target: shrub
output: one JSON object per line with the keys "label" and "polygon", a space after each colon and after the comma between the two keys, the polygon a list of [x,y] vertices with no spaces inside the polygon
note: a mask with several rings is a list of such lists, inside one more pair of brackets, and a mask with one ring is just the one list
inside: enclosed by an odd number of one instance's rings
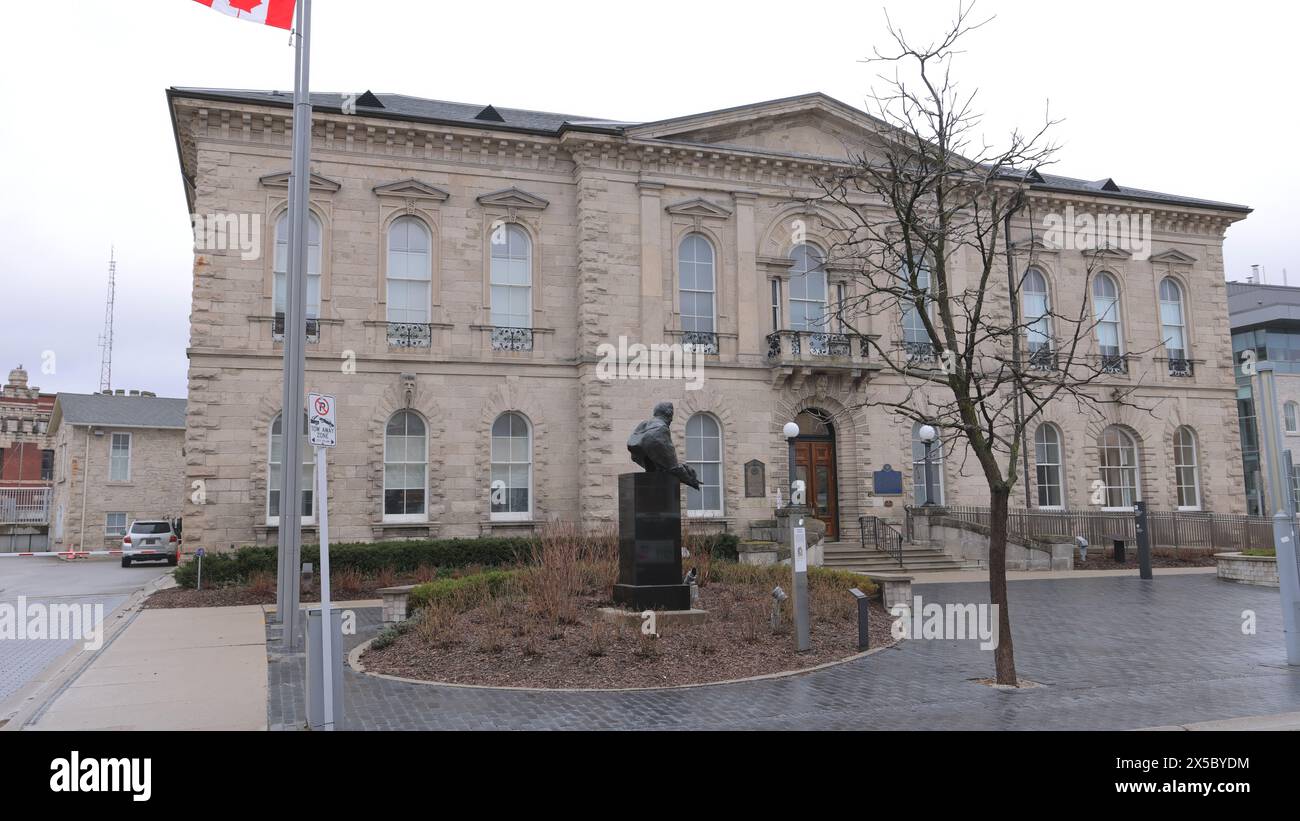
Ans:
{"label": "shrub", "polygon": [[461,609],[469,609],[498,596],[506,595],[514,590],[521,572],[517,570],[489,570],[478,574],[456,578],[441,579],[414,587],[408,597],[408,613],[437,604],[449,604]]}
{"label": "shrub", "polygon": [[[455,568],[468,565],[497,566],[514,563],[529,555],[535,539],[530,537],[498,538],[475,538],[427,540],[407,540],[367,543],[342,543],[330,545],[331,573],[353,570],[368,576],[387,570],[397,573],[415,572],[428,573],[431,567]],[[234,551],[209,553],[203,560],[203,585],[215,587],[246,583],[253,572],[264,571],[274,575],[277,571],[276,548],[271,546],[245,546]],[[183,587],[194,588],[197,578],[197,561],[192,558],[175,571],[176,582]],[[317,545],[303,545],[302,560],[319,569],[319,550]]]}

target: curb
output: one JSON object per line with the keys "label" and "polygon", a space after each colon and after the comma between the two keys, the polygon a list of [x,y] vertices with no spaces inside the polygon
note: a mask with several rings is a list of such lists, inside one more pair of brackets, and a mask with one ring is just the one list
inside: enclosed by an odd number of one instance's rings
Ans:
{"label": "curb", "polygon": [[354,648],[348,655],[348,665],[354,672],[376,678],[407,683],[442,687],[509,692],[553,693],[607,693],[681,690],[739,684],[743,683],[792,677],[846,664],[875,654],[899,647],[905,640],[900,640],[888,646],[871,649],[840,659],[804,668],[735,679],[658,687],[593,688],[569,688],[521,687],[456,683],[425,680],[367,671],[359,657],[379,636],[375,636]]}

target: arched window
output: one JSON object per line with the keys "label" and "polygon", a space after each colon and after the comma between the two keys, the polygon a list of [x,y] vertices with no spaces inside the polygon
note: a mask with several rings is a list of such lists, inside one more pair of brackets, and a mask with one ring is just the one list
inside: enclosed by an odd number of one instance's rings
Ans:
{"label": "arched window", "polygon": [[[311,319],[319,318],[321,297],[322,227],[316,214],[308,211],[307,277],[306,318]],[[284,314],[286,310],[286,278],[290,229],[287,211],[278,218],[276,225],[274,257],[273,261],[274,283],[273,309],[276,314]]]}
{"label": "arched window", "polygon": [[913,467],[914,503],[920,505],[927,503],[927,471],[930,478],[929,488],[931,494],[929,500],[936,505],[944,504],[943,462],[944,458],[942,439],[936,438],[931,444],[928,464],[927,465],[925,444],[920,436],[921,423],[916,423],[912,429],[912,457]]}
{"label": "arched window", "polygon": [[680,315],[682,331],[689,333],[714,334],[715,330],[715,255],[712,243],[700,233],[690,233],[685,236],[680,244],[678,254]]}
{"label": "arched window", "polygon": [[397,323],[428,323],[430,307],[431,263],[431,235],[425,224],[415,217],[403,216],[393,221],[388,230],[387,257],[387,321]]}
{"label": "arched window", "polygon": [[[933,342],[926,328],[922,315],[923,308],[928,318],[933,316],[928,293],[930,286],[930,273],[927,265],[922,264],[916,272],[917,286],[924,296],[917,300],[906,298],[902,299],[903,309],[902,320],[903,340],[906,345],[917,345],[932,346]],[[910,289],[910,273],[905,266],[900,269],[901,287],[906,294]]]}
{"label": "arched window", "polygon": [[1199,510],[1201,505],[1199,484],[1198,457],[1194,433],[1189,427],[1183,426],[1176,430],[1174,438],[1174,459],[1176,478],[1178,509],[1183,510]]}
{"label": "arched window", "polygon": [[1300,432],[1300,408],[1295,401],[1289,401],[1284,404],[1284,425],[1286,433],[1295,433]]}
{"label": "arched window", "polygon": [[520,413],[506,412],[497,417],[491,430],[491,517],[497,520],[525,520],[531,517],[532,479],[531,429],[527,420]]}
{"label": "arched window", "polygon": [[722,445],[720,424],[711,414],[697,413],[690,417],[686,426],[686,461],[696,472],[701,484],[701,489],[687,488],[687,501],[688,515],[699,516],[721,516],[723,512],[722,495]]}
{"label": "arched window", "polygon": [[1103,272],[1097,275],[1093,285],[1093,297],[1096,326],[1096,334],[1102,360],[1102,369],[1111,372],[1123,372],[1124,367],[1122,357],[1124,350],[1118,287],[1112,275]]}
{"label": "arched window", "polygon": [[1056,426],[1049,423],[1044,423],[1039,425],[1035,433],[1035,455],[1037,490],[1037,503],[1039,508],[1058,508],[1064,506],[1061,435]]}
{"label": "arched window", "polygon": [[801,244],[794,247],[790,254],[792,261],[789,284],[790,330],[824,332],[827,328],[827,307],[828,291],[824,255],[820,249],[810,244]]}
{"label": "arched window", "polygon": [[411,411],[404,410],[394,413],[388,420],[385,431],[384,450],[384,517],[388,520],[423,520],[427,515],[426,501],[427,475],[427,429],[422,417]]}
{"label": "arched window", "polygon": [[1162,280],[1159,288],[1161,333],[1169,360],[1186,360],[1188,348],[1186,340],[1183,293],[1181,286],[1173,279],[1168,277]]}
{"label": "arched window", "polygon": [[495,327],[518,328],[532,328],[532,242],[526,231],[514,224],[504,224],[494,230],[491,239],[491,265],[490,278],[491,322]]}
{"label": "arched window", "polygon": [[1026,329],[1027,347],[1031,360],[1049,355],[1052,348],[1052,332],[1050,310],[1050,303],[1046,279],[1040,270],[1030,267],[1026,272],[1022,285],[1023,321]]}
{"label": "arched window", "polygon": [[1107,508],[1118,509],[1131,509],[1135,501],[1141,498],[1139,482],[1139,469],[1136,443],[1128,433],[1116,426],[1109,426],[1103,432],[1099,442],[1100,458],[1100,477],[1104,487],[1103,505]]}
{"label": "arched window", "polygon": [[[283,442],[282,415],[277,415],[271,424],[268,463],[268,489],[267,516],[269,524],[278,525],[279,521],[284,447]],[[307,438],[307,415],[303,412],[299,447],[302,455],[301,476],[302,502],[301,515],[304,522],[310,521],[314,514],[313,503],[314,473],[314,450],[309,444]]]}

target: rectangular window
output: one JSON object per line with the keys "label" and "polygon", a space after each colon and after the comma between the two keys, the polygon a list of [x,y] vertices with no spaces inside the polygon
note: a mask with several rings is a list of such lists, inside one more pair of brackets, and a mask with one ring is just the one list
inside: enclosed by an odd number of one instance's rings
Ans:
{"label": "rectangular window", "polygon": [[106,535],[113,535],[120,536],[126,534],[127,524],[127,513],[123,512],[108,512],[106,516],[105,531]]}
{"label": "rectangular window", "polygon": [[130,480],[130,468],[131,434],[127,433],[113,433],[111,437],[109,472],[109,480],[125,482]]}
{"label": "rectangular window", "polygon": [[55,455],[53,450],[41,450],[41,481],[53,481],[54,471],[54,457]]}
{"label": "rectangular window", "polygon": [[773,331],[778,331],[782,330],[781,317],[781,284],[779,279],[773,279],[771,282],[771,309],[772,325]]}

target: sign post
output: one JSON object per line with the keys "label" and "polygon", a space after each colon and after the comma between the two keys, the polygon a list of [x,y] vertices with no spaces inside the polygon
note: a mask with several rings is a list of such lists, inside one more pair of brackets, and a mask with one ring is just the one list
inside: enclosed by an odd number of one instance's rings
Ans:
{"label": "sign post", "polygon": [[334,684],[334,628],[330,584],[327,473],[327,452],[336,445],[335,397],[313,393],[308,396],[308,426],[309,444],[315,448],[316,465],[315,482],[315,499],[319,513],[320,535],[321,609],[321,664],[323,703],[324,708],[322,730],[333,730],[336,718]]}
{"label": "sign post", "polygon": [[802,515],[795,509],[790,510],[791,537],[791,560],[793,575],[793,604],[797,651],[801,653],[810,649],[810,629],[807,570],[807,538]]}

